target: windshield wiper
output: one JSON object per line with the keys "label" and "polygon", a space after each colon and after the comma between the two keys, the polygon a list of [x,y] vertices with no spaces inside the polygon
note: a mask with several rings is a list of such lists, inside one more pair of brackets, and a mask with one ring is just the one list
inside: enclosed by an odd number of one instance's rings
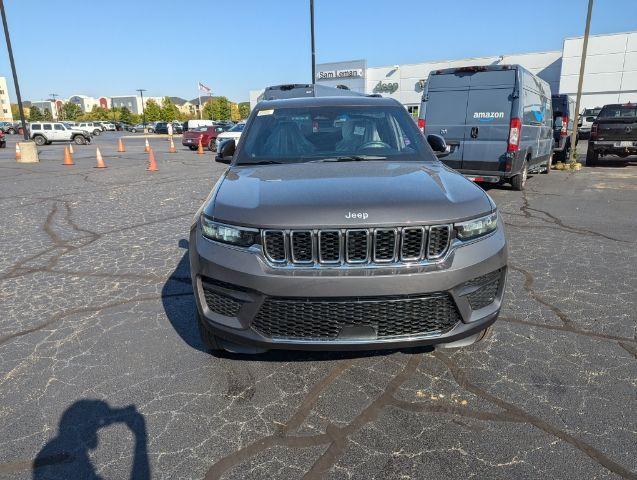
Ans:
{"label": "windshield wiper", "polygon": [[283,164],[284,162],[275,161],[271,160],[263,160],[265,161],[253,162],[244,162],[236,164],[238,165],[260,165],[279,164]]}
{"label": "windshield wiper", "polygon": [[320,159],[315,161],[320,162],[341,162],[360,161],[364,161],[385,160],[388,158],[383,156],[363,155],[348,155],[342,156]]}

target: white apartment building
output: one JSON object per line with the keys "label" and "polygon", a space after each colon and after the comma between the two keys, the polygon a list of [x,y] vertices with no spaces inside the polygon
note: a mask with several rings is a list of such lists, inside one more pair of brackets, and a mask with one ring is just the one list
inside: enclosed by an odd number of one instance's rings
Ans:
{"label": "white apartment building", "polygon": [[[142,107],[141,96],[130,95],[128,96],[118,96],[110,97],[111,104],[112,108],[118,108],[125,107],[129,109],[132,113],[138,114],[142,114]],[[148,97],[144,96],[144,107],[150,99],[154,100],[157,104],[161,105],[163,97]]]}
{"label": "white apartment building", "polygon": [[8,93],[8,89],[7,82],[5,77],[0,77],[0,121],[13,121],[12,111],[11,110],[10,99]]}

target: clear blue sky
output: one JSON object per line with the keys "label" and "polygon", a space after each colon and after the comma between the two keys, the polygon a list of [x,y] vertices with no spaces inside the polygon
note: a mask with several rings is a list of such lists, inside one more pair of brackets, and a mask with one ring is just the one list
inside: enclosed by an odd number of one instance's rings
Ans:
{"label": "clear blue sky", "polygon": [[[67,96],[80,93],[94,96],[131,94],[138,88],[146,88],[149,95],[195,98],[197,80],[212,87],[215,94],[224,95],[235,101],[248,100],[248,91],[271,84],[310,81],[310,62],[308,0],[5,0],[23,98],[31,100],[45,98],[51,93]],[[317,62],[366,58],[369,66],[375,66],[521,52],[559,50],[565,37],[583,35],[587,0],[315,0]],[[591,33],[605,33],[637,30],[637,0],[596,0]],[[12,84],[8,58],[4,42],[0,42],[0,71]]]}

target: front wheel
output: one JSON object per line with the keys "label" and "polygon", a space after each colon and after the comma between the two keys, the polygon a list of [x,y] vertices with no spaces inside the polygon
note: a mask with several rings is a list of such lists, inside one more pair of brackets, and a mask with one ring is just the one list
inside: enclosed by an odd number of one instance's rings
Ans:
{"label": "front wheel", "polygon": [[519,191],[524,190],[526,182],[528,175],[528,163],[525,159],[523,166],[522,172],[511,179],[511,184],[514,190]]}
{"label": "front wheel", "polygon": [[74,143],[78,145],[83,145],[87,142],[86,141],[84,137],[80,135],[76,135],[73,139]]}
{"label": "front wheel", "polygon": [[138,131],[134,128],[131,128],[130,131],[131,133],[135,133]]}
{"label": "front wheel", "polygon": [[40,135],[36,135],[33,139],[36,145],[39,146],[43,146],[45,145],[47,141],[46,138]]}
{"label": "front wheel", "polygon": [[214,140],[211,140],[208,145],[208,149],[212,152],[215,152],[216,150],[216,144]]}
{"label": "front wheel", "polygon": [[599,152],[595,151],[594,149],[589,147],[587,150],[586,161],[586,165],[589,166],[596,166],[598,162],[599,156]]}
{"label": "front wheel", "polygon": [[95,129],[97,130],[94,130],[93,134],[97,136],[101,135],[101,131],[99,129]]}
{"label": "front wheel", "polygon": [[16,133],[16,130],[13,128],[9,128],[7,131],[8,134],[12,134],[12,135]]}

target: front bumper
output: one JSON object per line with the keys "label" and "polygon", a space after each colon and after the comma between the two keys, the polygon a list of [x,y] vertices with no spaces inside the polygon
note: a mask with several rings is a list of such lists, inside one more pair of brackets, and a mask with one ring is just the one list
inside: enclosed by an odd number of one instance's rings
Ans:
{"label": "front bumper", "polygon": [[[232,345],[249,345],[260,350],[277,349],[324,350],[362,350],[416,346],[456,342],[476,334],[493,323],[499,315],[506,279],[507,250],[501,221],[499,228],[486,238],[452,249],[440,263],[364,268],[277,268],[270,265],[262,254],[209,241],[202,236],[198,222],[190,232],[190,267],[197,308],[201,318],[216,335]],[[407,301],[417,296],[447,296],[456,310],[453,324],[441,331],[430,331],[405,335],[380,336],[373,328],[346,327],[333,339],[271,336],[254,327],[260,311],[267,300],[298,301],[302,305],[324,302],[351,302],[358,305],[383,299]],[[478,289],[472,280],[497,277],[498,282],[493,301],[476,309],[472,309],[469,295]],[[206,299],[212,292],[222,302],[211,305]]]}

